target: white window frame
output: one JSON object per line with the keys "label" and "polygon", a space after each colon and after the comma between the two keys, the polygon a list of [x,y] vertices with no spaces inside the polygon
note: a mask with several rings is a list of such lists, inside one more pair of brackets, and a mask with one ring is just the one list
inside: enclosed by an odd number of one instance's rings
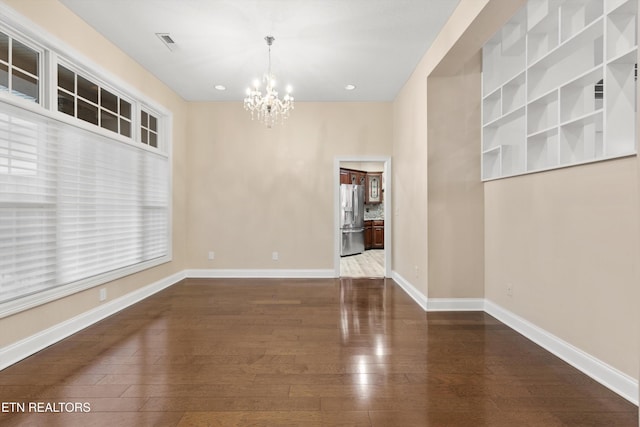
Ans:
{"label": "white window frame", "polygon": [[[17,99],[24,103],[43,106],[45,105],[46,92],[45,87],[48,83],[47,78],[46,62],[47,52],[45,48],[34,41],[29,37],[23,35],[10,26],[4,26],[0,26],[0,31],[12,39],[21,43],[35,51],[39,54],[38,73],[38,102],[31,101],[18,96],[14,95],[9,91],[0,91],[0,99]],[[12,61],[10,61],[11,66],[13,67]],[[11,80],[11,76],[9,76],[9,81]]]}
{"label": "white window frame", "polygon": [[[167,253],[161,257],[67,284],[53,287],[44,291],[0,303],[0,319],[17,313],[114,280],[169,262],[173,259],[173,233],[172,120],[171,112],[129,84],[113,76],[101,66],[88,59],[63,42],[58,40],[6,5],[0,3],[0,31],[39,52],[39,103],[29,101],[8,93],[0,93],[0,103],[6,103],[48,118],[89,131],[111,140],[115,143],[129,144],[140,150],[148,151],[166,157],[168,173],[167,180]],[[59,62],[64,66],[97,83],[106,90],[131,103],[131,137],[126,137],[112,131],[57,111],[57,66]],[[158,148],[140,142],[140,111],[142,107],[158,117]]]}

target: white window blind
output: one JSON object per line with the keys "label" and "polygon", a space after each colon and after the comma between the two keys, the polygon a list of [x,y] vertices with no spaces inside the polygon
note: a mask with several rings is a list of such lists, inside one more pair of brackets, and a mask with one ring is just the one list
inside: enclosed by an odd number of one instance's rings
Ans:
{"label": "white window blind", "polygon": [[109,138],[66,123],[0,102],[0,303],[53,288],[77,282],[165,256],[169,250],[169,161],[166,155]]}

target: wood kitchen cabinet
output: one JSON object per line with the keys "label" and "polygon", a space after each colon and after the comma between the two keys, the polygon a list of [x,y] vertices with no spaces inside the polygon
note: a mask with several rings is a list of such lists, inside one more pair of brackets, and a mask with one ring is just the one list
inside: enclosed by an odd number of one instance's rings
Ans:
{"label": "wood kitchen cabinet", "polygon": [[340,169],[340,184],[351,184],[351,181],[350,174],[349,170],[344,169]]}
{"label": "wood kitchen cabinet", "polygon": [[364,223],[365,233],[364,237],[365,243],[365,250],[372,249],[373,243],[373,221],[369,220],[365,220]]}
{"label": "wood kitchen cabinet", "polygon": [[[372,238],[371,249],[384,249],[384,220],[373,220],[372,223]],[[366,234],[366,227],[365,232]]]}
{"label": "wood kitchen cabinet", "polygon": [[364,185],[362,186],[366,185],[366,173],[359,171],[350,171],[350,176],[351,184]]}
{"label": "wood kitchen cabinet", "polygon": [[368,172],[366,175],[365,199],[365,203],[369,204],[382,203],[383,199],[382,182],[382,172]]}
{"label": "wood kitchen cabinet", "polygon": [[362,171],[340,168],[340,184],[354,184],[366,186],[366,181],[367,173]]}

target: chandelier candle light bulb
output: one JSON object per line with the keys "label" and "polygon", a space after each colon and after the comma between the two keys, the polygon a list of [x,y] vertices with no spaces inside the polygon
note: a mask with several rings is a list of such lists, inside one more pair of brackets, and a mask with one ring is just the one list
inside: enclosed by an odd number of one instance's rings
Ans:
{"label": "chandelier candle light bulb", "polygon": [[262,122],[269,128],[278,121],[282,122],[289,117],[290,112],[294,107],[294,98],[290,94],[292,90],[291,86],[287,86],[285,95],[282,100],[279,99],[278,94],[275,88],[276,84],[275,78],[271,72],[271,46],[275,38],[271,36],[266,36],[265,39],[269,48],[269,55],[268,72],[264,75],[262,80],[266,84],[264,97],[260,89],[260,81],[256,79],[253,83],[254,89],[248,88],[246,92],[247,96],[244,100],[244,106],[245,110],[250,111],[252,119],[257,119]]}

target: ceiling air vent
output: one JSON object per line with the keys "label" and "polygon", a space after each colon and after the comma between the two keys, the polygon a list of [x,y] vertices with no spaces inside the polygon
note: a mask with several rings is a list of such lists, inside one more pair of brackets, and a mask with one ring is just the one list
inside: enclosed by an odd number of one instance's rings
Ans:
{"label": "ceiling air vent", "polygon": [[176,46],[177,46],[175,42],[168,33],[155,33],[158,37],[170,51],[176,50]]}

